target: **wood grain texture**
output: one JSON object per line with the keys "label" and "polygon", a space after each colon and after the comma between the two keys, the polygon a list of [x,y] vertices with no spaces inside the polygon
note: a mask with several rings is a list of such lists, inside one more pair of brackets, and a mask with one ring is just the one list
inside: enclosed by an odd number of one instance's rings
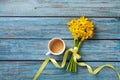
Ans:
{"label": "wood grain texture", "polygon": [[[110,64],[114,65],[117,71],[120,72],[120,17],[120,0],[0,0],[0,80],[32,80],[35,74],[44,60],[44,59],[48,57],[55,58],[60,64],[63,56],[63,55],[58,56],[54,56],[52,55],[46,56],[45,54],[47,51],[47,45],[49,40],[54,37],[59,37],[64,39],[67,46],[67,49],[73,47],[73,39],[70,32],[68,30],[66,23],[70,20],[75,17],[78,18],[78,16],[86,16],[88,17],[94,22],[95,26],[95,31],[94,38],[86,41],[82,44],[80,49],[79,52],[83,58],[79,61],[84,61],[90,65],[95,69],[98,66],[105,64]],[[76,73],[70,73],[65,71],[65,69],[57,69],[52,65],[54,64],[49,63],[44,70],[38,80],[118,80],[116,73],[112,70],[108,68],[103,69],[98,75],[90,75],[85,67],[79,67],[78,72]]]}
{"label": "wood grain texture", "polygon": [[[38,80],[62,80],[60,79],[69,80],[118,80],[117,77],[116,73],[111,69],[110,68],[106,68],[102,69],[98,75],[93,75],[89,74],[86,68],[87,67],[78,67],[78,72],[76,73],[70,73],[65,71],[65,68],[61,69],[58,69],[53,66],[53,64],[49,63],[44,70]],[[4,62],[0,62],[0,76],[1,80],[32,80],[33,78],[33,77],[39,68],[42,62],[42,61],[33,61],[29,62],[31,61],[26,62],[28,61],[21,62],[17,61],[13,62],[5,61]],[[114,65],[117,71],[120,72],[119,65],[120,67],[120,62],[87,62],[87,64],[91,65],[93,68],[94,69],[101,65],[106,64],[110,64]]]}
{"label": "wood grain texture", "polygon": [[[44,38],[50,39],[54,37],[59,37],[67,39],[72,39],[71,33],[69,32],[68,28],[69,27],[65,24],[73,18],[23,18],[19,17],[15,18],[11,18],[7,17],[9,18],[2,17],[1,19],[0,17],[0,38],[41,38],[46,39]],[[92,20],[94,22],[95,26],[95,32],[93,40],[94,39],[120,39],[120,18],[90,18],[90,20]]]}
{"label": "wood grain texture", "polygon": [[120,15],[120,0],[83,0],[85,1],[81,0],[0,0],[0,16],[78,16],[82,15],[89,16],[99,16],[104,17],[102,16],[112,17],[110,16],[119,17]]}
{"label": "wood grain texture", "polygon": [[[0,60],[43,60],[48,57],[52,57],[56,59],[57,60],[62,60],[63,55],[58,56],[54,56],[52,55],[46,56],[45,53],[46,53],[48,49],[47,48],[48,40],[43,40],[39,39],[41,40],[0,40]],[[79,52],[81,54],[83,62],[84,61],[120,61],[120,40],[88,40],[86,41],[82,44],[80,49]],[[73,47],[73,42],[74,44],[73,40],[65,40],[66,46],[67,44],[67,49]]]}

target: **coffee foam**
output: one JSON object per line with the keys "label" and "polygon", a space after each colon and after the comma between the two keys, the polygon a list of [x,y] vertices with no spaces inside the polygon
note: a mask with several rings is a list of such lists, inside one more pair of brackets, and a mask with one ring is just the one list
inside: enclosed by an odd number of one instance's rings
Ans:
{"label": "coffee foam", "polygon": [[50,46],[49,46],[51,51],[54,53],[59,53],[63,50],[64,46],[62,41],[58,39],[53,40],[50,44]]}

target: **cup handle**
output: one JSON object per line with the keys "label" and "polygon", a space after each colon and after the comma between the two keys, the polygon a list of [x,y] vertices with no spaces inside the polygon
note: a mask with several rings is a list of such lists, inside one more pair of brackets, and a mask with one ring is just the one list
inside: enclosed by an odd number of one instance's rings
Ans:
{"label": "cup handle", "polygon": [[51,54],[50,53],[49,50],[46,54],[47,55]]}

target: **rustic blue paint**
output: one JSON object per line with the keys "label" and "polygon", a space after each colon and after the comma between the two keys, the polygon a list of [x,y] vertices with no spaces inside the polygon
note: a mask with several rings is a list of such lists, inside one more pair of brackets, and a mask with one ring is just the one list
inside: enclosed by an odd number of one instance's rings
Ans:
{"label": "rustic blue paint", "polygon": [[[114,65],[117,71],[120,72],[120,68],[119,70],[120,64],[120,30],[120,0],[65,0],[0,0],[0,79],[3,80],[32,80],[33,77],[37,71],[44,59],[48,57],[52,57],[61,62],[62,58],[62,54],[61,56],[52,56],[54,55],[47,56],[43,55],[47,52],[47,46],[48,40],[49,40],[54,37],[60,37],[64,39],[68,48],[72,47],[73,46],[73,42],[71,34],[68,30],[66,23],[68,21],[75,17],[84,15],[90,18],[95,24],[95,34],[93,39],[92,40],[88,40],[84,42],[79,51],[82,57],[81,61],[84,61],[89,64],[95,69],[98,66],[109,63]],[[77,73],[69,73],[64,70],[66,69],[57,69],[50,63],[49,63],[39,78],[39,80],[94,80],[117,80],[117,77],[114,71],[110,69],[106,68],[101,71],[98,75],[92,75],[87,72],[86,68],[79,67],[79,69]],[[109,62],[112,61],[114,62]]]}
{"label": "rustic blue paint", "polygon": [[[40,40],[42,39],[34,40],[16,40],[10,39],[12,40],[7,39],[9,40],[0,40],[0,60],[43,60],[48,57],[53,57],[58,60],[61,60],[63,56],[64,55],[60,56],[52,56],[54,55],[45,56],[45,52],[46,53],[48,49],[47,48],[48,40]],[[112,61],[110,60],[116,61],[120,61],[120,58],[117,56],[120,56],[119,51],[120,53],[120,40],[88,40],[84,42],[81,47],[79,51],[80,55],[81,53],[82,59],[82,60],[87,61],[91,60],[94,61],[94,60],[97,61]],[[73,42],[74,44],[73,40],[65,40],[66,46],[67,44],[67,49],[73,47]]]}
{"label": "rustic blue paint", "polygon": [[120,0],[111,0],[113,1],[109,0],[105,1],[106,0],[84,0],[86,1],[80,0],[69,0],[71,1],[67,0],[19,0],[21,1],[13,0],[1,0],[0,3],[0,16],[78,16],[82,15],[89,16],[115,16],[119,17],[120,15]]}
{"label": "rustic blue paint", "polygon": [[[78,71],[79,72],[75,73],[66,72],[65,68],[61,69],[57,69],[52,65],[54,64],[49,63],[44,70],[38,80],[62,80],[60,79],[69,80],[117,80],[117,76],[113,70],[109,68],[105,68],[100,71],[98,75],[93,75],[89,74],[86,68],[87,67],[78,67]],[[7,61],[3,61],[5,62],[0,62],[0,76],[1,80],[7,80],[5,79],[10,80],[31,80],[35,74],[39,67],[42,63],[42,61],[23,61],[21,62],[17,61],[13,62]],[[114,65],[117,71],[120,71],[119,67],[120,65],[120,63],[118,62],[88,62],[86,63],[90,65],[94,68],[93,69],[97,68],[97,66],[98,66],[109,63],[110,64]]]}
{"label": "rustic blue paint", "polygon": [[[57,36],[58,37],[64,38],[67,39],[72,39],[71,33],[68,30],[68,26],[66,25],[67,21],[69,21],[73,18],[38,18],[40,17],[36,18],[13,18],[9,17],[5,18],[1,17],[3,18],[0,18],[0,38],[41,38],[39,39],[44,38],[50,39]],[[90,18],[90,20],[92,20],[94,22],[95,26],[95,30],[94,39],[120,39],[120,19],[118,18]]]}

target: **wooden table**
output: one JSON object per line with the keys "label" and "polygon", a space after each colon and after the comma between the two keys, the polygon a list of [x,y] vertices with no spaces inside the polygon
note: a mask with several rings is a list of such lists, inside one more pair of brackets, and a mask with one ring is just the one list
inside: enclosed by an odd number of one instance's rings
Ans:
{"label": "wooden table", "polygon": [[[95,31],[94,38],[92,39],[86,40],[81,47],[80,51],[79,52],[83,58],[79,61],[83,61],[87,63],[93,67],[94,70],[97,66],[99,66],[105,64],[110,64],[114,65],[117,71],[120,72],[120,0],[0,0],[0,80],[32,80],[35,74],[39,68],[41,64],[47,57],[51,57],[56,59],[57,61],[61,63],[63,55],[58,56],[54,56],[52,55],[46,56],[45,54],[47,51],[47,45],[49,40],[54,37],[59,37],[65,40],[66,44],[67,44],[67,48],[73,47],[73,39],[70,32],[68,30],[68,26],[67,28],[66,22],[72,19],[73,18],[78,18],[83,15],[89,18],[94,22],[95,26]],[[109,68],[105,68],[97,75],[93,75],[89,74],[86,68],[87,67],[81,67],[77,68],[79,69],[77,73],[70,73],[65,71],[65,69],[56,69],[53,65],[52,63],[49,63],[44,70],[39,78],[39,80],[118,80],[117,76],[114,71]]]}

